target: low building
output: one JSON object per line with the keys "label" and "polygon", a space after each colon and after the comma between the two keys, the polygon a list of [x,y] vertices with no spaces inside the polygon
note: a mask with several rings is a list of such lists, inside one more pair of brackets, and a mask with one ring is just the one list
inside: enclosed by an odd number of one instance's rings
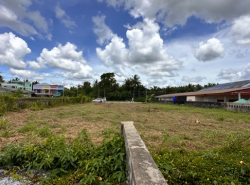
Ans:
{"label": "low building", "polygon": [[33,86],[33,90],[36,96],[59,96],[63,95],[64,91],[64,86],[62,85],[51,85],[47,83],[43,83],[41,84],[37,84]]}
{"label": "low building", "polygon": [[10,88],[19,89],[27,91],[32,91],[32,84],[29,82],[25,81],[21,82],[23,81],[12,81],[9,83],[1,83],[1,86],[5,88]]}
{"label": "low building", "polygon": [[182,102],[189,101],[210,102],[234,102],[242,98],[247,100],[250,99],[250,80],[244,80],[246,81],[233,82],[229,83],[221,84],[211,87],[202,89],[202,90],[194,92],[178,93],[161,95],[155,97],[160,101],[170,101],[168,100],[184,103]]}

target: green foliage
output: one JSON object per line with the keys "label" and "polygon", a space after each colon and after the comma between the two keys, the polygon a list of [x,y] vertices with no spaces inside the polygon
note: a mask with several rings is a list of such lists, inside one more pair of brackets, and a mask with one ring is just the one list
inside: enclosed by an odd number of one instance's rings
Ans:
{"label": "green foliage", "polygon": [[0,166],[7,169],[10,169],[17,165],[22,169],[48,170],[48,177],[43,179],[42,183],[47,184],[102,184],[125,184],[125,152],[124,141],[120,135],[116,135],[108,141],[104,142],[98,146],[96,146],[92,143],[91,139],[85,130],[82,130],[78,135],[78,137],[73,141],[67,145],[65,138],[61,136],[55,136],[51,135],[48,139],[39,144],[9,144],[2,148],[0,155]]}
{"label": "green foliage", "polygon": [[135,102],[145,102],[146,100],[146,98],[144,97],[139,97],[135,99]]}
{"label": "green foliage", "polygon": [[9,130],[9,124],[7,119],[1,119],[0,122],[0,134],[2,137],[6,137],[4,138],[10,137],[11,134]]}
{"label": "green foliage", "polygon": [[30,101],[26,99],[22,101],[22,98],[18,99],[18,102],[17,99],[12,95],[7,94],[3,94],[1,95],[0,96],[0,116],[6,115],[5,114],[9,111],[14,111],[27,108],[34,111],[42,110],[46,107],[53,107],[63,105],[79,103],[86,103],[91,101],[93,99],[92,98],[79,94],[78,96],[74,97],[70,97],[50,98],[44,98],[38,99],[30,98]]}
{"label": "green foliage", "polygon": [[20,133],[24,133],[32,131],[35,131],[36,130],[36,126],[33,122],[29,122],[26,124],[17,131]]}
{"label": "green foliage", "polygon": [[0,116],[4,116],[2,115],[6,114],[7,111],[13,111],[17,110],[16,102],[16,98],[8,94],[4,94],[0,95]]}
{"label": "green foliage", "polygon": [[160,170],[169,184],[226,184],[250,184],[250,159],[249,161],[250,145],[249,137],[243,137],[239,135],[235,135],[228,143],[225,147],[218,149],[203,151],[188,151],[184,149],[175,150],[171,149],[162,148],[155,152],[154,151],[153,157]]}
{"label": "green foliage", "polygon": [[24,95],[21,89],[18,89],[18,90],[14,92],[13,96],[17,98],[25,97],[24,96]]}
{"label": "green foliage", "polygon": [[6,130],[8,126],[8,120],[6,119],[1,119],[0,122],[0,130]]}
{"label": "green foliage", "polygon": [[48,126],[45,126],[43,127],[38,130],[37,131],[39,136],[44,137],[48,137],[53,134],[52,133],[52,132]]}

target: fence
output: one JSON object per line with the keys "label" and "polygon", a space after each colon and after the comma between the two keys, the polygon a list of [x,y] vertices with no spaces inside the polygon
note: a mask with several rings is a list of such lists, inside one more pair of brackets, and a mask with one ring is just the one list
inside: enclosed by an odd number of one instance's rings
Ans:
{"label": "fence", "polygon": [[[187,101],[180,105],[191,106],[206,108],[215,108],[224,109],[232,111],[249,112],[250,112],[250,103],[234,103],[228,102],[224,103],[220,102],[201,102]],[[174,102],[172,101],[159,101],[154,103],[159,103],[174,104]]]}

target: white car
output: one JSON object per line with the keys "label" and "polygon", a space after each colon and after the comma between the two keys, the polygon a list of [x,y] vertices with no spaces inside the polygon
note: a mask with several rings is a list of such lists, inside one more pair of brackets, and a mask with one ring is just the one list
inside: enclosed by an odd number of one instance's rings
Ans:
{"label": "white car", "polygon": [[103,99],[102,98],[98,98],[96,99],[95,99],[91,102],[99,103],[103,103]]}

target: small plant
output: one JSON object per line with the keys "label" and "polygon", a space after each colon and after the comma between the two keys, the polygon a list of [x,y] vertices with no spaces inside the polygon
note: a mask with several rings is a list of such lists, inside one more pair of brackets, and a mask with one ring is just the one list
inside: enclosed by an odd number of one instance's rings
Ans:
{"label": "small plant", "polygon": [[8,126],[8,120],[6,119],[1,119],[0,122],[0,130],[6,130]]}
{"label": "small plant", "polygon": [[224,121],[224,117],[222,116],[218,116],[217,119],[219,121]]}
{"label": "small plant", "polygon": [[36,129],[36,125],[32,122],[28,122],[27,124],[22,127],[17,131],[20,133],[24,133],[32,131],[35,131]]}
{"label": "small plant", "polygon": [[37,130],[38,135],[42,137],[47,137],[51,135],[52,135],[52,131],[50,130],[48,126],[45,126]]}
{"label": "small plant", "polygon": [[2,137],[7,138],[11,136],[11,134],[9,130],[4,130],[2,133]]}

